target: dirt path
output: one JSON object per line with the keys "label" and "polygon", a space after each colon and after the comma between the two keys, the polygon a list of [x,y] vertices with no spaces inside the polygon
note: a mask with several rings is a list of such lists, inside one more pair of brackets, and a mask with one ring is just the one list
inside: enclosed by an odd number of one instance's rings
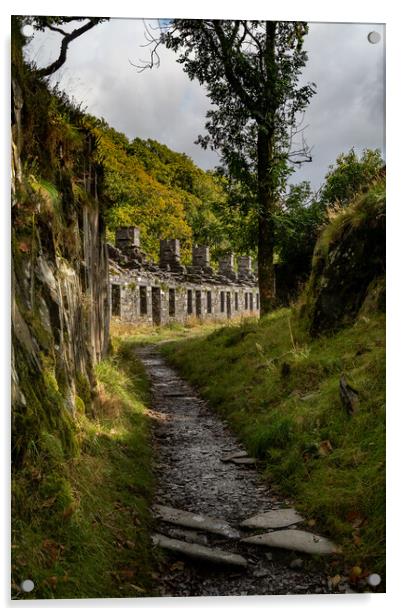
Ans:
{"label": "dirt path", "polygon": [[[159,419],[154,433],[158,459],[158,486],[155,504],[162,505],[224,519],[235,527],[243,520],[257,513],[286,506],[288,501],[278,499],[260,479],[254,466],[241,467],[233,463],[225,463],[220,460],[226,453],[241,447],[225,422],[207,408],[207,404],[196,393],[159,355],[155,346],[138,348],[138,355],[142,361],[152,382],[152,406]],[[214,535],[198,535],[198,539],[208,545],[240,554],[248,560],[247,570],[238,571],[190,561],[171,555],[167,558],[161,574],[159,590],[163,596],[201,596],[330,593],[326,576],[313,560],[301,554],[243,544]],[[177,528],[158,521],[157,532],[177,537]],[[242,535],[255,534],[242,531]]]}

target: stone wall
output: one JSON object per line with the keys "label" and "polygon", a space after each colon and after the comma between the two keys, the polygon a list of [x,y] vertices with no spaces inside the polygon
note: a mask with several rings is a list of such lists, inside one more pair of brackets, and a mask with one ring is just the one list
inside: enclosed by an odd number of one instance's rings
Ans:
{"label": "stone wall", "polygon": [[[238,270],[234,269],[234,258],[231,253],[220,259],[218,273],[210,266],[208,246],[193,246],[193,261],[191,266],[183,266],[180,262],[180,244],[178,240],[161,240],[160,263],[156,265],[147,259],[140,249],[138,228],[116,230],[116,247],[109,246],[111,312],[113,317],[132,323],[144,323],[156,325],[177,322],[183,323],[190,319],[198,318],[202,320],[224,320],[241,316],[259,315],[259,295],[258,282],[255,274],[252,270],[251,258],[247,256],[238,257]],[[132,242],[126,241],[129,236]]]}

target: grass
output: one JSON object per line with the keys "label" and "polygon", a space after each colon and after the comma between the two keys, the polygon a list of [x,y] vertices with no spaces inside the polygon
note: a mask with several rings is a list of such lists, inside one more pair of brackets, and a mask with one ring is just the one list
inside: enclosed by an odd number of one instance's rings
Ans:
{"label": "grass", "polygon": [[[330,536],[342,546],[346,564],[385,576],[385,326],[383,313],[359,317],[354,325],[339,331],[336,335],[311,339],[304,332],[290,309],[281,309],[258,321],[249,319],[239,325],[223,327],[207,335],[166,343],[161,348],[165,355],[231,425],[250,453],[261,460],[266,478],[278,491],[292,497],[299,509],[319,531]],[[359,393],[359,411],[350,417],[342,406],[339,395],[339,380],[342,373]]]}
{"label": "grass", "polygon": [[[114,354],[97,366],[99,395],[94,417],[85,416],[85,404],[79,397],[76,402],[75,437],[79,445],[75,456],[67,458],[57,433],[42,432],[39,442],[31,442],[24,469],[13,479],[12,580],[12,594],[15,599],[121,597],[149,596],[153,594],[153,556],[149,535],[151,523],[149,509],[153,489],[152,456],[149,440],[150,419],[147,414],[148,384],[143,368],[134,355],[130,342],[116,340]],[[36,586],[32,593],[23,594],[18,588],[23,579],[32,579]]]}
{"label": "grass", "polygon": [[163,343],[170,340],[206,335],[220,328],[223,324],[218,321],[212,321],[204,322],[195,317],[187,320],[186,324],[174,323],[162,326],[158,326],[143,324],[135,324],[123,322],[118,319],[113,319],[111,325],[111,331],[114,336],[130,341],[137,345],[152,344]]}

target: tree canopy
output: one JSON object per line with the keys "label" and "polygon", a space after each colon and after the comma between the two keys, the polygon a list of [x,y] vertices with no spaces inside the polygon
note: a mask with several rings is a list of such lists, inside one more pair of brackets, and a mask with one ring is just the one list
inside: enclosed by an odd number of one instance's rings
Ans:
{"label": "tree canopy", "polygon": [[332,207],[336,205],[343,207],[348,204],[355,195],[360,192],[368,189],[370,185],[380,172],[384,166],[384,162],[379,149],[365,149],[360,157],[356,153],[353,147],[349,152],[340,154],[336,160],[336,164],[330,166],[328,172],[325,177],[325,182],[321,190],[320,201],[323,207]]}
{"label": "tree canopy", "polygon": [[206,172],[197,167],[187,155],[175,152],[153,139],[144,140],[137,138],[130,141],[125,135],[108,126],[106,121],[87,116],[85,122],[90,126],[96,141],[98,159],[104,170],[104,193],[109,203],[105,215],[109,233],[109,241],[113,240],[113,231],[120,226],[138,226],[141,231],[141,241],[144,251],[157,260],[159,252],[159,239],[176,238],[181,240],[184,261],[190,259],[192,242],[210,245],[212,256],[216,257],[226,249],[235,247],[228,244],[224,217],[226,194],[223,180],[211,172]]}

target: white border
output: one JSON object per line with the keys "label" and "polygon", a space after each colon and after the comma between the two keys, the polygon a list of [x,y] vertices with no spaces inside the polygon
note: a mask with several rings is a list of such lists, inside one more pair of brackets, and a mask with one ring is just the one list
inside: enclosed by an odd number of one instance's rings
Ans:
{"label": "white border", "polygon": [[[338,614],[340,610],[354,615],[360,611],[377,616],[381,609],[391,610],[398,605],[401,564],[401,511],[396,501],[400,487],[400,463],[401,415],[399,386],[401,368],[398,361],[401,353],[400,334],[401,305],[400,262],[397,245],[401,244],[402,220],[402,188],[398,180],[401,175],[401,124],[398,112],[401,105],[401,26],[399,3],[394,0],[385,0],[381,2],[338,0],[334,3],[318,2],[311,0],[287,0],[283,2],[259,2],[255,0],[239,3],[205,0],[198,4],[175,0],[154,0],[144,3],[115,0],[111,3],[89,2],[85,0],[71,0],[67,3],[16,1],[5,0],[2,5],[2,18],[0,22],[3,49],[2,76],[3,92],[9,92],[9,44],[10,36],[9,15],[14,14],[69,14],[122,17],[167,17],[264,18],[290,20],[387,23],[387,179],[388,186],[387,245],[387,376],[387,493],[387,562],[387,595],[297,596],[241,597],[237,598],[106,600],[74,600],[9,602],[9,576],[8,547],[2,551],[0,578],[2,605],[19,612],[28,608],[32,610],[74,608],[79,611],[105,609],[111,611],[117,608],[133,611],[163,610],[165,616],[181,613],[204,614],[206,610],[216,612],[228,611],[232,614],[243,614],[247,608],[253,609],[253,616],[271,610],[310,616],[315,613]],[[3,137],[1,166],[3,193],[3,206],[1,210],[1,288],[3,300],[0,304],[1,321],[3,326],[2,381],[1,391],[5,393],[2,409],[3,425],[1,432],[3,438],[2,457],[5,476],[2,503],[9,503],[9,424],[8,419],[9,397],[9,299],[10,289],[9,266],[9,139]],[[1,545],[9,543],[9,510],[2,506],[2,529],[8,540]],[[9,136],[9,109],[8,102],[3,105],[3,135]]]}

